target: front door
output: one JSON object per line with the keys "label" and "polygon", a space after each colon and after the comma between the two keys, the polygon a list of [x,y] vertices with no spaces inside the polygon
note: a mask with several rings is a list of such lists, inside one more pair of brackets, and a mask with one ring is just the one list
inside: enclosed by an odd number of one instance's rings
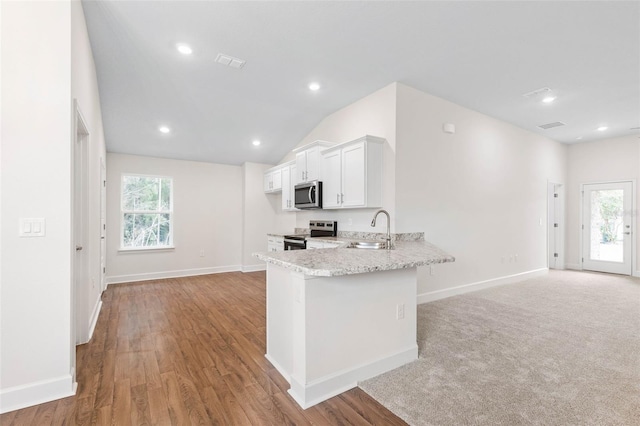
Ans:
{"label": "front door", "polygon": [[633,186],[632,182],[617,182],[613,183],[591,184],[583,184],[583,269],[587,270],[628,275],[632,275],[632,242],[633,228],[632,211],[633,207],[632,202]]}

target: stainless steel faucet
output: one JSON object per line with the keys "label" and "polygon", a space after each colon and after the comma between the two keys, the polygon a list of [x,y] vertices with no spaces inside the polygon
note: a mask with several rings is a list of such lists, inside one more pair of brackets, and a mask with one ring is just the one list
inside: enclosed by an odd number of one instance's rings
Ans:
{"label": "stainless steel faucet", "polygon": [[387,228],[386,245],[386,249],[389,250],[391,249],[391,245],[390,226],[390,217],[389,213],[385,210],[383,209],[379,209],[375,214],[371,222],[371,226],[374,227],[376,226],[376,221],[377,217],[380,213],[384,213],[387,217]]}

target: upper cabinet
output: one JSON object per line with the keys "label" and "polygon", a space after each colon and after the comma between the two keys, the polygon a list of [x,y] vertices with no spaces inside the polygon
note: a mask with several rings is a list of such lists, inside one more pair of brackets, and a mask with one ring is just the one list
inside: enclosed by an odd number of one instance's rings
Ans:
{"label": "upper cabinet", "polygon": [[296,154],[296,172],[294,185],[295,184],[312,181],[320,179],[320,151],[325,148],[333,145],[332,143],[324,141],[316,141],[312,143],[293,150]]}
{"label": "upper cabinet", "polygon": [[276,167],[268,170],[264,174],[264,191],[268,193],[273,192],[278,192],[282,190],[282,169],[280,165]]}
{"label": "upper cabinet", "polygon": [[383,151],[385,139],[368,135],[353,141],[337,145],[321,151],[321,173],[323,177],[323,209],[352,208],[372,208],[381,207],[382,201],[382,183]]}
{"label": "upper cabinet", "polygon": [[287,163],[282,166],[282,211],[293,211],[297,210],[294,205],[294,184],[296,173],[296,166],[295,161],[290,161],[292,162]]}

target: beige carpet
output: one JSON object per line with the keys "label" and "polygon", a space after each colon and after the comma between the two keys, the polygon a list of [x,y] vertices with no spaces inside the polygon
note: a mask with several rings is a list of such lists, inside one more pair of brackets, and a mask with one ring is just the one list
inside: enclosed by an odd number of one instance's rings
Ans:
{"label": "beige carpet", "polygon": [[567,271],[551,271],[548,276],[428,303],[418,307],[418,342],[420,353],[417,361],[359,384],[361,388],[411,425],[640,425],[640,279],[612,275]]}

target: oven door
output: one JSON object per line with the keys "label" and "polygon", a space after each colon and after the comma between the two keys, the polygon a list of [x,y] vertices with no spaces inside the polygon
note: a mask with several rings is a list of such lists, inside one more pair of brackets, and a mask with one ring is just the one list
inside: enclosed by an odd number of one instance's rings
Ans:
{"label": "oven door", "polygon": [[306,249],[306,242],[303,238],[302,240],[296,239],[289,239],[285,238],[284,241],[284,249],[285,251],[292,250],[302,250]]}

